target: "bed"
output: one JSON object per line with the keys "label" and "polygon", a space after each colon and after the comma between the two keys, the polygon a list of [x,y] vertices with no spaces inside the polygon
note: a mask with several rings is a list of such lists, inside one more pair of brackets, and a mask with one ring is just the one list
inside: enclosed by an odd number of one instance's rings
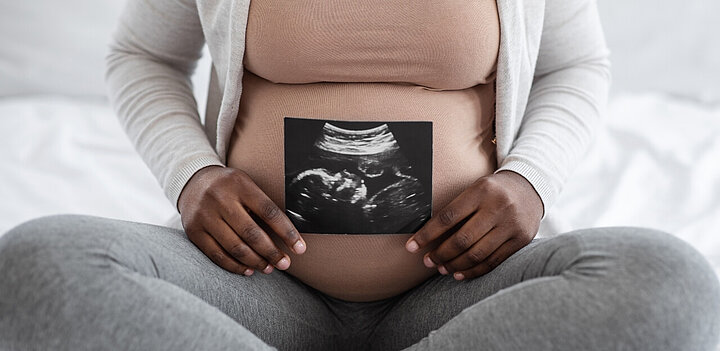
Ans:
{"label": "bed", "polygon": [[[720,45],[708,45],[710,33],[720,31],[710,14],[720,12],[720,4],[697,0],[685,3],[640,1],[629,4],[616,0],[599,2],[613,58],[615,83],[603,127],[586,157],[572,175],[541,227],[540,236],[549,236],[579,228],[603,226],[644,226],[664,230],[689,242],[707,258],[720,276],[720,91],[720,67]],[[162,225],[177,221],[177,213],[127,139],[105,99],[102,79],[103,53],[122,2],[96,2],[89,0],[73,0],[74,6],[46,1],[3,3],[0,8],[0,160],[0,235],[21,222],[38,216],[61,213],[80,213]],[[206,54],[195,77],[197,99],[202,107],[210,62]],[[629,19],[627,14],[642,10],[641,3],[659,10],[640,19]],[[663,24],[670,20],[687,24],[667,29]],[[78,23],[93,29],[92,33],[78,28]],[[82,11],[63,11],[71,7]]]}

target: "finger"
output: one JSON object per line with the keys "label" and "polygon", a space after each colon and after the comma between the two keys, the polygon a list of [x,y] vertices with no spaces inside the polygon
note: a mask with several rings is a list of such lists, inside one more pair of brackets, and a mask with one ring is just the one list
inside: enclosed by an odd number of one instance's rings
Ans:
{"label": "finger", "polygon": [[230,256],[210,234],[206,232],[204,232],[197,236],[193,242],[210,260],[220,267],[230,272],[248,276],[252,275],[254,271],[245,265],[238,262]]}
{"label": "finger", "polygon": [[258,189],[258,191],[253,191],[247,199],[246,206],[272,229],[284,242],[288,247],[292,249],[295,253],[300,254],[304,253],[306,249],[306,244],[295,227],[290,220],[278,206],[263,192]]}
{"label": "finger", "polygon": [[485,235],[468,249],[452,260],[442,264],[437,269],[442,269],[447,273],[451,273],[468,270],[484,262],[511,237],[507,232],[496,227]]}
{"label": "finger", "polygon": [[236,215],[231,218],[222,217],[227,222],[228,222],[238,236],[258,254],[277,268],[281,270],[286,270],[290,265],[290,257],[278,248],[269,236],[251,217],[245,210],[240,210]]}
{"label": "finger", "polygon": [[235,231],[226,221],[221,219],[213,221],[208,227],[207,230],[226,252],[230,254],[237,261],[264,273],[269,273],[272,268],[265,259],[258,254],[237,235]]}
{"label": "finger", "polygon": [[465,224],[446,239],[435,249],[425,255],[424,262],[427,267],[433,267],[439,264],[443,264],[457,257],[467,250],[482,238],[492,229],[494,224],[490,215],[482,211],[475,213]]}
{"label": "finger", "polygon": [[482,262],[474,267],[467,270],[456,272],[453,275],[456,280],[470,279],[487,274],[498,266],[514,253],[518,251],[521,246],[517,239],[510,239],[504,243],[487,258]]}
{"label": "finger", "polygon": [[473,213],[477,208],[477,200],[461,194],[441,210],[438,214],[434,216],[406,242],[406,249],[411,252],[416,252],[441,236],[450,229],[455,226]]}

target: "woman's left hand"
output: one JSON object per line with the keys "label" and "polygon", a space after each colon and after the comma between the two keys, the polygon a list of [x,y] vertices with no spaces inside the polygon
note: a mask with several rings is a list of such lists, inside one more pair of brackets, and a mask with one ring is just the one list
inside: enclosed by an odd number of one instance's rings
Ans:
{"label": "woman's left hand", "polygon": [[[511,171],[503,171],[480,178],[476,181],[431,219],[407,241],[406,249],[411,252],[416,252],[439,239],[445,238],[436,248],[425,255],[423,261],[427,267],[437,267],[441,274],[453,274],[456,280],[475,278],[491,271],[506,259],[523,247],[530,243],[537,233],[543,213],[543,205],[539,196],[530,183],[523,176]],[[449,235],[442,235],[467,219],[457,231]]]}

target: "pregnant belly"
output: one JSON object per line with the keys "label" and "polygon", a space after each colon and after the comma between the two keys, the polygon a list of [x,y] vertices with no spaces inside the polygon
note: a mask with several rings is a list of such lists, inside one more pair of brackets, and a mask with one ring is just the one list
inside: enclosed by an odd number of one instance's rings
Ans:
{"label": "pregnant belly", "polygon": [[350,301],[373,301],[397,295],[421,283],[437,271],[422,265],[422,253],[410,254],[404,248],[404,243],[431,215],[441,209],[479,177],[492,173],[496,168],[492,130],[494,103],[493,86],[488,84],[461,90],[434,90],[411,84],[385,83],[346,83],[274,84],[245,70],[243,78],[243,90],[237,119],[228,149],[228,166],[244,170],[270,198],[285,210],[307,242],[307,251],[302,255],[295,255],[265,226],[275,242],[289,253],[293,263],[287,272],[314,288],[334,297]]}

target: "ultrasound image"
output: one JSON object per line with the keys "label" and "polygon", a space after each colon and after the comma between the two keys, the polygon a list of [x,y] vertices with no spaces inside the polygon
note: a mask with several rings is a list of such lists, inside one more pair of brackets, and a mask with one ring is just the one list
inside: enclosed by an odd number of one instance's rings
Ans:
{"label": "ultrasound image", "polygon": [[431,217],[432,189],[432,122],[379,122],[337,121],[285,117],[285,203],[286,213],[300,232],[328,234],[376,234],[413,233]]}

